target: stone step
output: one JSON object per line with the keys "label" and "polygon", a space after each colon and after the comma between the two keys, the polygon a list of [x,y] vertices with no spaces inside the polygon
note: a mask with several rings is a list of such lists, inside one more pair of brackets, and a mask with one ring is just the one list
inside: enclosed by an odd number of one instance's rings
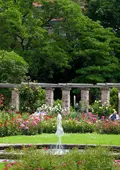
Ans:
{"label": "stone step", "polygon": [[[46,148],[50,149],[52,148],[56,148],[57,145],[55,144],[0,144],[0,150],[11,149],[9,148],[18,149],[22,149],[26,147],[29,147],[34,146],[38,149]],[[62,147],[65,149],[70,149],[77,148],[79,149],[92,148],[98,147],[98,145],[92,144],[85,144],[87,145],[83,144],[78,145],[76,144],[62,144]],[[115,146],[111,145],[112,146],[107,145],[103,145],[102,147],[109,148],[111,151],[120,152],[120,146],[114,145]]]}

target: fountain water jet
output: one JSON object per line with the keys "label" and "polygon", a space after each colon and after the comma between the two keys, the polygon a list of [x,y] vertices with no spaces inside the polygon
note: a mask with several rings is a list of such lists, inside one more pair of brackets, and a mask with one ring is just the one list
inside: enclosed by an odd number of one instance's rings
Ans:
{"label": "fountain water jet", "polygon": [[63,152],[63,147],[61,141],[61,137],[63,136],[64,132],[62,126],[62,118],[61,114],[58,114],[57,119],[57,129],[56,134],[58,137],[58,142],[56,148],[56,154],[63,154],[64,150]]}
{"label": "fountain water jet", "polygon": [[55,149],[53,149],[53,148],[49,150],[49,153],[56,155],[60,155],[64,154],[68,152],[68,150],[65,150],[62,145],[61,138],[64,134],[64,131],[62,125],[62,118],[61,114],[58,114],[57,119],[57,127],[56,134],[58,137],[58,142]]}

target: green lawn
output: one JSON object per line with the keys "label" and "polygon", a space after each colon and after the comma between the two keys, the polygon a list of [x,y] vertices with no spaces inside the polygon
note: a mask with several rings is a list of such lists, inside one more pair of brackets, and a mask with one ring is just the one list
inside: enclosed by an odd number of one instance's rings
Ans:
{"label": "green lawn", "polygon": [[[87,134],[64,134],[62,138],[62,143],[65,144],[90,144],[107,145],[120,145],[120,135],[109,135],[103,134],[89,133]],[[40,134],[42,135],[28,136],[19,136],[1,137],[0,140],[0,144],[49,144],[56,144],[58,140],[56,135],[54,134]]]}
{"label": "green lawn", "polygon": [[1,163],[0,161],[0,170],[2,170],[4,167],[4,163]]}

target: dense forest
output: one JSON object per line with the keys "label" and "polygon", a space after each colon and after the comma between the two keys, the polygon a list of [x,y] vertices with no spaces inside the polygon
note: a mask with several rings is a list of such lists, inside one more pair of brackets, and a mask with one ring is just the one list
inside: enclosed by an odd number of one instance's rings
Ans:
{"label": "dense forest", "polygon": [[0,82],[20,83],[22,81],[34,80],[40,82],[49,82],[53,83],[64,82],[92,83],[103,82],[120,82],[120,0],[112,0],[108,1],[104,0],[80,0],[82,1],[74,0],[0,0]]}

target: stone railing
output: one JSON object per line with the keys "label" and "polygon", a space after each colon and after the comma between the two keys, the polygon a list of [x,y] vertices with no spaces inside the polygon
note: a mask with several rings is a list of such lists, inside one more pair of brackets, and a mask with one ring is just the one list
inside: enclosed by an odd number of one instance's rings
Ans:
{"label": "stone railing", "polygon": [[[67,113],[71,112],[70,111],[70,90],[73,88],[79,88],[81,92],[81,102],[83,102],[87,104],[89,107],[89,89],[92,88],[99,88],[101,91],[101,101],[103,105],[106,102],[109,106],[110,102],[110,88],[114,87],[118,88],[118,111],[120,115],[120,83],[98,83],[95,85],[91,84],[87,84],[71,83],[60,83],[56,84],[46,83],[29,83],[29,87],[30,86],[32,87],[36,86],[40,86],[41,88],[45,88],[46,92],[46,104],[52,106],[53,106],[54,96],[54,89],[57,88],[61,88],[62,92],[62,100],[63,108],[66,109]],[[16,111],[19,111],[19,100],[20,102],[19,95],[19,90],[18,90],[21,85],[22,84],[14,84],[4,83],[0,83],[0,88],[12,88],[11,101],[12,107],[13,105],[16,109]],[[86,111],[86,112],[88,111],[87,106]],[[21,83],[24,84],[28,84],[28,83]]]}

